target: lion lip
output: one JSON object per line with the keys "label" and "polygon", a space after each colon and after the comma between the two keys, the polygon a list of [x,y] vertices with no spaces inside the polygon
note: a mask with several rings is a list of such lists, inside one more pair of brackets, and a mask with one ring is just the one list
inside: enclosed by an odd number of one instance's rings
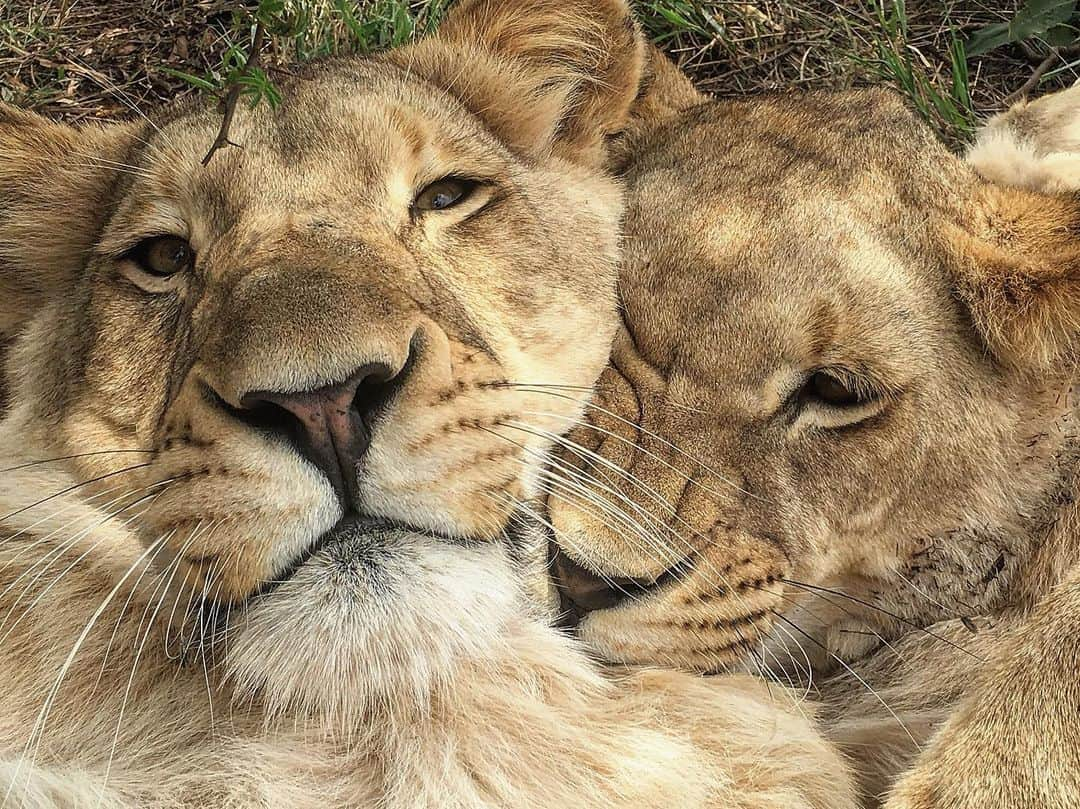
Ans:
{"label": "lion lip", "polygon": [[652,578],[640,578],[599,575],[568,556],[553,538],[548,541],[549,570],[559,598],[560,615],[557,625],[570,629],[576,628],[584,617],[590,612],[614,608],[627,600],[646,596],[684,575],[686,563],[669,568]]}

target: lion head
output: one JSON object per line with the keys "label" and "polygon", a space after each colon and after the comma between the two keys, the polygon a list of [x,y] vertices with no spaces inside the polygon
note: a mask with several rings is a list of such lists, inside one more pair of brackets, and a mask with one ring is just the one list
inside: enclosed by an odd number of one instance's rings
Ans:
{"label": "lion head", "polygon": [[[753,657],[759,666],[798,671],[838,664],[915,625],[993,610],[1063,563],[1041,540],[1062,503],[1075,458],[1073,379],[1080,296],[1075,280],[1080,269],[1079,208],[1074,197],[1007,187],[980,178],[887,91],[856,92],[702,104],[640,136],[629,148],[626,258],[619,285],[623,323],[595,397],[544,475],[554,535],[551,556],[568,621],[608,659],[710,670]],[[584,397],[568,387],[550,390],[543,413]]]}
{"label": "lion head", "polygon": [[[225,147],[203,160],[222,123],[214,106],[186,106],[130,123],[74,130],[7,107],[0,109],[0,333],[15,336],[8,359],[9,411],[0,429],[6,469],[1,477],[4,614],[19,617],[29,604],[108,598],[169,629],[199,617],[205,631],[230,646],[227,674],[274,705],[335,714],[383,688],[425,688],[443,658],[482,643],[513,589],[483,562],[529,494],[545,451],[582,409],[572,400],[554,407],[520,383],[591,386],[606,362],[616,322],[616,270],[621,193],[602,168],[607,139],[621,128],[637,92],[644,47],[623,3],[476,0],[458,4],[434,37],[379,56],[321,63],[282,83],[280,107],[237,108]],[[85,622],[57,626],[58,616],[35,612],[24,620],[65,639],[35,664],[48,671]],[[553,412],[529,431],[512,428],[540,408]]]}

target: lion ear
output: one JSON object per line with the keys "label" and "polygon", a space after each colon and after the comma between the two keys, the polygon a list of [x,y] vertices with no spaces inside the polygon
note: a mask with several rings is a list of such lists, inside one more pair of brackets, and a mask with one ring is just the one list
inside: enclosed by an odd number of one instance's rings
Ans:
{"label": "lion ear", "polygon": [[411,47],[388,52],[387,58],[422,73],[460,99],[512,148],[533,156],[551,154],[594,166],[603,160],[605,139],[624,128],[641,83],[646,61],[646,45],[625,0],[463,0],[455,5],[434,36]]}
{"label": "lion ear", "polygon": [[82,263],[102,224],[108,195],[116,173],[135,137],[129,124],[78,129],[48,121],[40,116],[0,104],[0,335],[9,335],[51,295],[62,294]]}
{"label": "lion ear", "polygon": [[967,223],[952,235],[955,288],[992,355],[1016,369],[1043,372],[1075,361],[1080,345],[1080,198],[1076,193],[1080,188],[1080,87],[1046,95],[1035,102],[1018,104],[987,122],[978,133],[966,161],[981,179],[973,186]]}
{"label": "lion ear", "polygon": [[975,192],[973,223],[952,232],[954,288],[991,353],[1002,363],[1018,371],[1044,372],[1073,365],[1080,347],[1080,201],[1073,195],[1047,195],[1011,187],[983,184]]}

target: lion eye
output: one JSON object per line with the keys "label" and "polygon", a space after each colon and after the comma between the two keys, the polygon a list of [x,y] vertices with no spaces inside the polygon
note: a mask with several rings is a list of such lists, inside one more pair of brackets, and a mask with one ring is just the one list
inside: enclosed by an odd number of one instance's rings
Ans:
{"label": "lion eye", "polygon": [[147,273],[159,277],[167,277],[190,269],[194,263],[195,254],[188,241],[178,236],[166,235],[144,239],[127,256]]}
{"label": "lion eye", "polygon": [[818,371],[811,375],[803,389],[804,395],[835,407],[848,407],[865,403],[868,399],[835,375],[822,371]]}
{"label": "lion eye", "polygon": [[417,195],[413,203],[413,209],[421,211],[441,211],[452,207],[467,199],[475,188],[476,182],[460,178],[448,177],[429,184]]}

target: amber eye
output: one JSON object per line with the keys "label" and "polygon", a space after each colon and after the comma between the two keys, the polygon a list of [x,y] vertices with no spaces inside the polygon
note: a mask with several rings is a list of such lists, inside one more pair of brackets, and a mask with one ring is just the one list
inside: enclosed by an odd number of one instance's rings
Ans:
{"label": "amber eye", "polygon": [[194,263],[195,254],[187,240],[174,235],[164,235],[145,239],[126,255],[147,273],[159,277],[167,277],[190,269]]}
{"label": "amber eye", "polygon": [[447,177],[432,183],[425,187],[416,197],[413,203],[413,209],[420,211],[441,211],[452,207],[467,199],[476,187],[478,183],[463,178]]}
{"label": "amber eye", "polygon": [[819,371],[811,375],[803,388],[804,398],[813,399],[834,407],[849,407],[864,403],[870,399],[853,388],[847,383],[831,373]]}

